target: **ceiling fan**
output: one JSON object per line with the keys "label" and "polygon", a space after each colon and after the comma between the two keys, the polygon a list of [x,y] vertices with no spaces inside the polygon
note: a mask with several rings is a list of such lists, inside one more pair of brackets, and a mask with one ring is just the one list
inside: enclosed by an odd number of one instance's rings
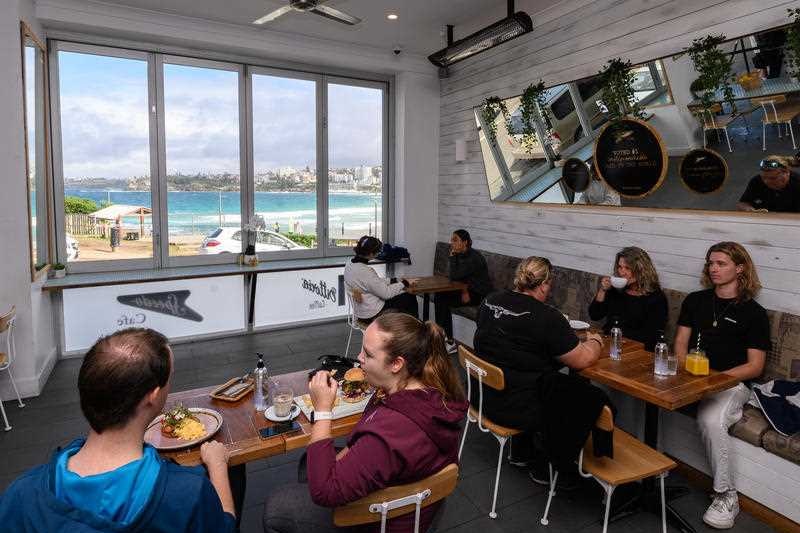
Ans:
{"label": "ceiling fan", "polygon": [[289,5],[279,8],[256,20],[252,23],[260,25],[271,21],[291,11],[313,13],[328,18],[347,25],[355,25],[361,22],[361,19],[325,5],[322,5],[328,0],[289,0]]}

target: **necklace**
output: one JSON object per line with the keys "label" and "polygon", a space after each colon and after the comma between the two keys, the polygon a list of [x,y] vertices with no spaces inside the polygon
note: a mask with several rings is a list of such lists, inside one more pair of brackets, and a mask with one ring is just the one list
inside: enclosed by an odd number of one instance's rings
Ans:
{"label": "necklace", "polygon": [[[712,327],[716,328],[718,325],[718,317],[716,311],[716,302],[717,296],[713,294],[712,299],[712,311],[714,319],[712,323]],[[732,305],[736,302],[735,298],[734,301],[728,303],[719,315],[719,319],[722,319],[724,317],[725,313],[729,308]]]}

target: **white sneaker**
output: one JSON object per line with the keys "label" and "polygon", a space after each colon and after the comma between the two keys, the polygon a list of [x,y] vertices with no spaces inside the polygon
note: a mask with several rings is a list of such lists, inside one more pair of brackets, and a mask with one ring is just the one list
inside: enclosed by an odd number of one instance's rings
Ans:
{"label": "white sneaker", "polygon": [[457,353],[458,349],[458,347],[457,343],[453,340],[445,342],[447,351],[449,354],[453,354]]}
{"label": "white sneaker", "polygon": [[708,525],[717,529],[728,529],[733,527],[735,519],[739,512],[739,506],[738,497],[736,491],[728,491],[728,492],[717,494],[714,498],[714,500],[705,513],[702,520]]}

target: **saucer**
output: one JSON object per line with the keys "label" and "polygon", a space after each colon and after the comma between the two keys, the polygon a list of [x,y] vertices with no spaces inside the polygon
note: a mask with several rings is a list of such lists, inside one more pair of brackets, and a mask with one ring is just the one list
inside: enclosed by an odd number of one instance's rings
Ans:
{"label": "saucer", "polygon": [[288,416],[284,417],[279,417],[275,415],[274,406],[269,406],[264,412],[264,416],[269,420],[275,422],[282,422],[287,421],[293,419],[299,415],[301,411],[297,405],[293,403],[290,412]]}
{"label": "saucer", "polygon": [[582,330],[590,328],[590,324],[586,322],[578,320],[570,320],[569,323],[572,328],[576,330]]}

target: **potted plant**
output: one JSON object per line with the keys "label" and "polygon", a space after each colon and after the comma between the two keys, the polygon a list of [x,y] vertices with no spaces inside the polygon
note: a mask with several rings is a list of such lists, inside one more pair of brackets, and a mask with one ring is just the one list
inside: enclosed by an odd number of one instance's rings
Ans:
{"label": "potted plant", "polygon": [[786,34],[786,44],[785,49],[787,57],[787,63],[790,76],[793,82],[797,83],[800,78],[800,9],[796,8],[787,10],[792,22],[788,28]]}
{"label": "potted plant", "polygon": [[56,263],[52,265],[53,271],[53,277],[56,278],[64,278],[66,273],[66,268],[64,264],[60,263]]}
{"label": "potted plant", "polygon": [[[544,81],[540,80],[536,85],[532,84],[527,87],[522,94],[520,102],[520,111],[522,122],[522,146],[526,153],[532,153],[535,146],[538,142],[534,125],[534,120],[538,112],[538,114],[545,128],[543,144],[551,147],[555,153],[556,151],[556,137],[554,133],[552,121],[549,110],[546,104],[546,90]],[[560,159],[560,156],[556,152],[555,159]]]}
{"label": "potted plant", "polygon": [[[693,40],[691,46],[684,50],[691,60],[695,69],[699,75],[698,79],[693,83],[699,89],[701,105],[703,110],[708,110],[717,102],[716,91],[721,89],[724,101],[730,105],[731,113],[736,113],[737,109],[733,97],[732,82],[734,77],[732,71],[732,57],[721,50],[718,46],[726,40],[725,35],[719,34]],[[679,54],[673,57],[675,61],[684,54]]]}
{"label": "potted plant", "polygon": [[243,232],[246,237],[246,247],[242,259],[244,264],[248,266],[258,266],[258,257],[255,248],[257,238],[258,230],[261,229],[259,219],[256,217],[251,217],[250,221],[243,226]]}
{"label": "potted plant", "polygon": [[483,124],[486,129],[485,134],[491,145],[496,146],[496,136],[497,126],[495,122],[498,115],[502,114],[506,123],[506,126],[509,131],[511,130],[509,113],[506,105],[500,98],[493,96],[487,98],[482,105],[482,120]]}
{"label": "potted plant", "polygon": [[641,107],[635,99],[633,84],[635,77],[632,70],[630,61],[623,61],[620,57],[608,61],[602,70],[598,72],[599,82],[602,88],[602,100],[611,121],[617,120],[627,116],[631,116],[643,119],[644,115]]}

